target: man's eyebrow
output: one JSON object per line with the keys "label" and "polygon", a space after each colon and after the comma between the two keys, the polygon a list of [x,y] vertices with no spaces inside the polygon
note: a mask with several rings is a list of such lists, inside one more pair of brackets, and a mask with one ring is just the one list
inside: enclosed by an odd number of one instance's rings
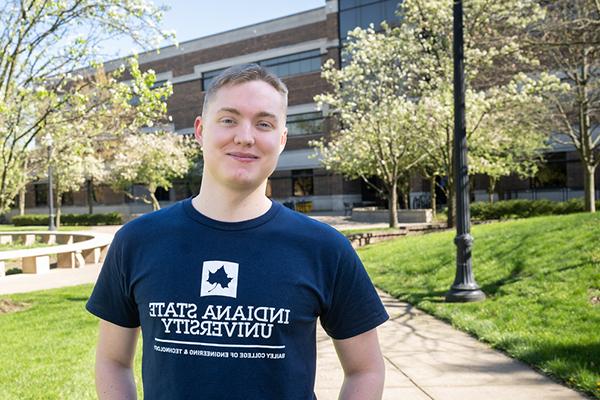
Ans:
{"label": "man's eyebrow", "polygon": [[221,112],[228,112],[237,115],[241,115],[241,112],[238,110],[234,108],[231,108],[225,107],[218,110],[219,114]]}
{"label": "man's eyebrow", "polygon": [[[261,111],[254,116],[257,118],[270,118],[277,119],[277,117],[275,114],[265,111]],[[220,109],[219,108],[218,113],[224,112],[227,113],[231,113],[240,116],[241,112],[237,109],[228,107],[224,107]]]}
{"label": "man's eyebrow", "polygon": [[276,115],[265,111],[263,111],[256,114],[256,117],[262,118],[267,117],[265,118],[270,118],[277,119]]}

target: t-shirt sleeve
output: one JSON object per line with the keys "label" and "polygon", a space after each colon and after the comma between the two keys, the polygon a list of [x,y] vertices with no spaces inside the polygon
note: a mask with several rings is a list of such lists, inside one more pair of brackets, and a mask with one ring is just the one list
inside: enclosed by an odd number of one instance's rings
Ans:
{"label": "t-shirt sleeve", "polygon": [[140,326],[138,308],[128,282],[127,275],[123,265],[123,248],[125,244],[121,236],[118,232],[110,246],[93,291],[85,307],[89,312],[102,319],[120,326],[130,328],[134,328]]}
{"label": "t-shirt sleeve", "polygon": [[374,328],[385,322],[389,317],[359,257],[349,243],[343,248],[343,254],[338,265],[333,286],[328,303],[320,316],[321,324],[328,335],[335,339],[345,339],[358,335]]}

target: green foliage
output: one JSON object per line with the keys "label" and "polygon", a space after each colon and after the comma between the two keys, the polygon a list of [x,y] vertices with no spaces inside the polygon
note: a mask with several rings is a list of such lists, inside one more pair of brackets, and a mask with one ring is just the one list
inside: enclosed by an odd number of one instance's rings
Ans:
{"label": "green foliage", "polygon": [[471,217],[476,220],[488,220],[518,218],[526,218],[547,215],[559,215],[575,213],[584,211],[584,203],[582,199],[574,199],[564,202],[558,202],[547,200],[532,200],[519,199],[515,200],[498,201],[493,203],[483,202],[474,202],[470,207]]}
{"label": "green foliage", "polygon": [[422,236],[413,236],[368,246],[358,251],[375,284],[392,295],[451,323],[456,327],[468,332],[515,357],[528,363],[574,387],[597,396],[596,385],[600,378],[598,330],[600,315],[596,298],[600,289],[600,214],[579,213],[570,215],[542,217],[474,226],[473,266],[475,278],[488,297],[484,302],[467,304],[446,303],[443,298],[453,281],[456,272],[454,232],[434,233]]}
{"label": "green foliage", "polygon": [[[61,217],[63,223],[67,225],[80,226],[114,225],[119,225],[123,223],[121,214],[117,212],[109,212],[111,213],[89,214],[63,214]],[[47,226],[49,222],[49,218],[48,215],[40,214],[28,214],[24,215],[16,215],[12,217],[12,223],[16,226]]]}

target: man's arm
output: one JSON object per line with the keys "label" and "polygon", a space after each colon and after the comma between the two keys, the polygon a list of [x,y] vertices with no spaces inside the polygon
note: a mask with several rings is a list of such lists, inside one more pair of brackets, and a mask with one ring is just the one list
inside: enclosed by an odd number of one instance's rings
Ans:
{"label": "man's arm", "polygon": [[344,380],[339,397],[340,400],[379,400],[382,398],[385,374],[385,367],[379,345],[376,327],[374,329],[350,338],[341,340],[333,340],[334,345],[344,371]]}
{"label": "man's arm", "polygon": [[136,346],[139,333],[139,328],[125,328],[111,323],[104,320],[100,320],[99,329],[99,336],[96,354],[96,388],[99,400],[109,400],[113,399],[128,400],[137,398],[135,382],[132,369]]}

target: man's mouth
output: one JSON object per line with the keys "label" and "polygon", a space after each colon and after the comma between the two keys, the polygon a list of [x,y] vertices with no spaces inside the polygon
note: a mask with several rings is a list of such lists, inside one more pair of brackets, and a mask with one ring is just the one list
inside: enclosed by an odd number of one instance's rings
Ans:
{"label": "man's mouth", "polygon": [[259,157],[255,155],[250,153],[238,152],[232,152],[226,154],[230,156],[241,161],[250,161],[258,159]]}

